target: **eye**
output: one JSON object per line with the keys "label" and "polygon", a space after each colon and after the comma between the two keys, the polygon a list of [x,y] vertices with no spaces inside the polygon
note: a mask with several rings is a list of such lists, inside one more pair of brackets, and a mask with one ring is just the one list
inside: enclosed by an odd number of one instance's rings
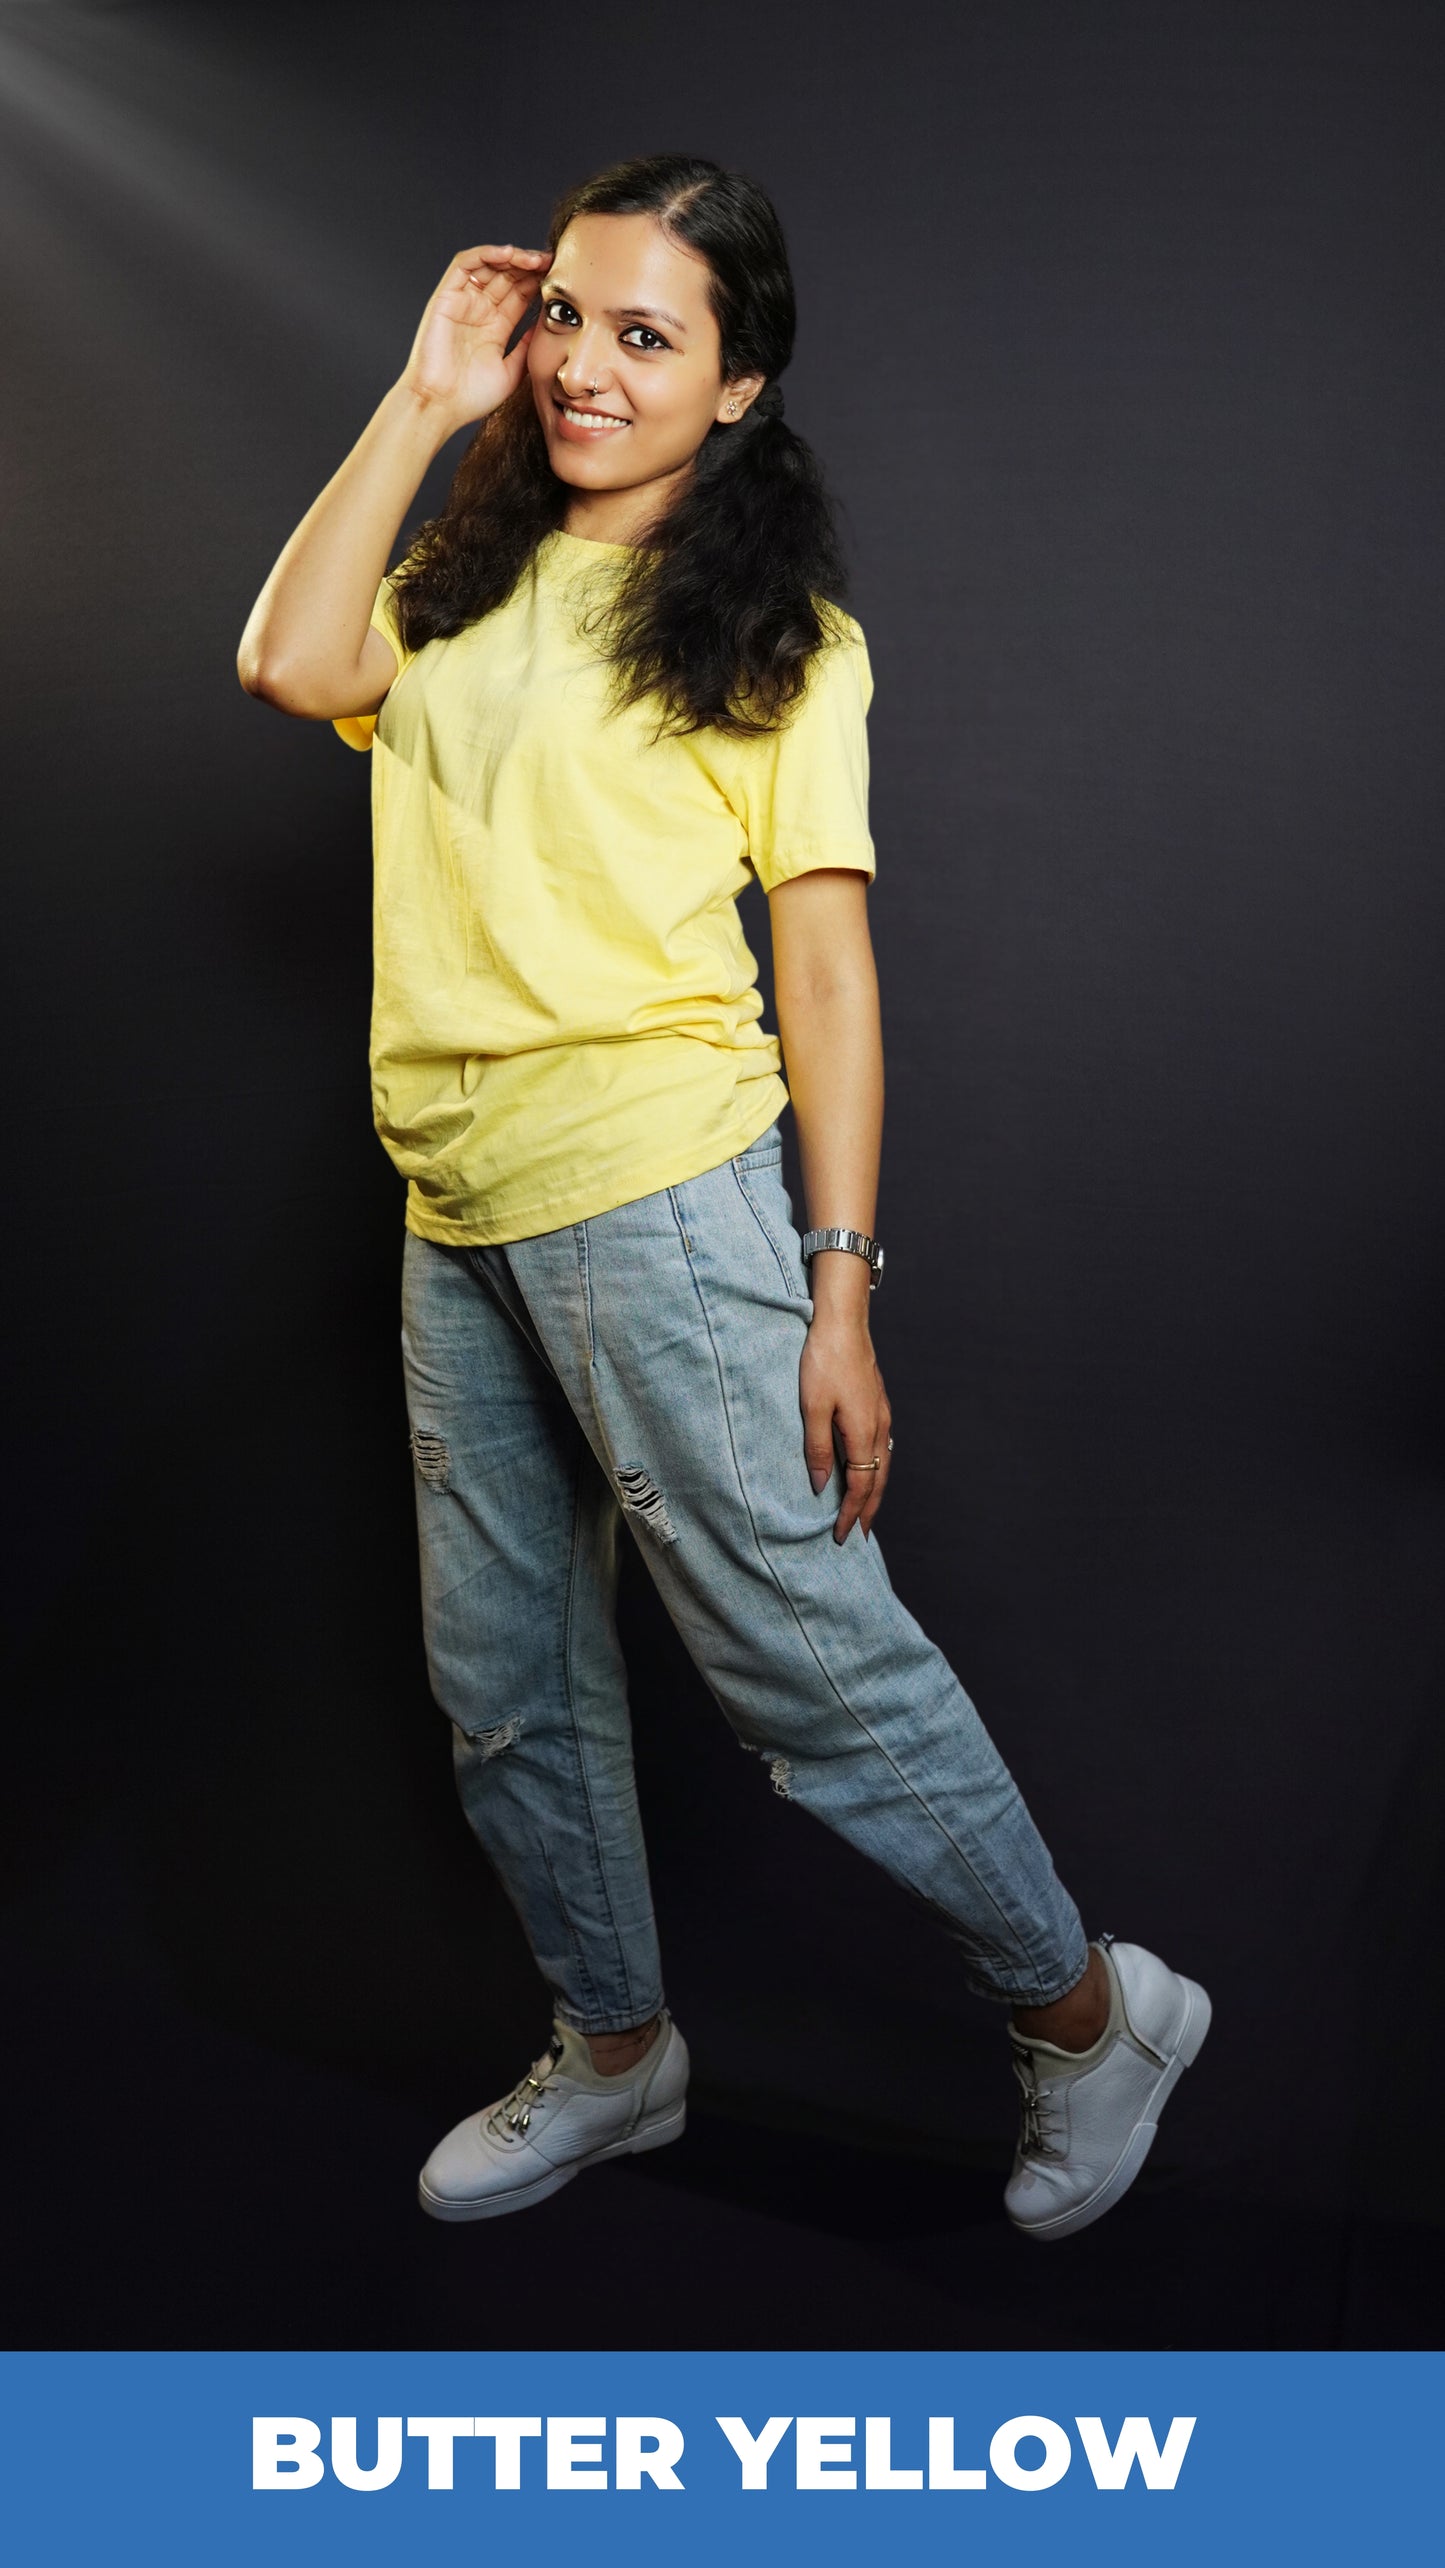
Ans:
{"label": "eye", "polygon": [[622,344],[643,342],[647,343],[639,352],[650,353],[654,349],[671,347],[669,342],[646,324],[635,324],[622,333]]}
{"label": "eye", "polygon": [[565,324],[576,321],[577,316],[573,307],[561,298],[550,298],[543,303],[543,315],[548,322]]}

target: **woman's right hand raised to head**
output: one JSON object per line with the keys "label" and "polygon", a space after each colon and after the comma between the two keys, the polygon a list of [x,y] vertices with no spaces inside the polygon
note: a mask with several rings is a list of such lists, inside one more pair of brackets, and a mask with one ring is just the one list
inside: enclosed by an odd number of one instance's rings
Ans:
{"label": "woman's right hand raised to head", "polygon": [[526,368],[530,329],[508,355],[507,346],[551,263],[551,252],[494,243],[466,250],[454,256],[423,314],[401,382],[418,399],[459,428],[489,415],[515,390]]}
{"label": "woman's right hand raised to head", "polygon": [[482,245],[454,257],[425,310],[406,367],[388,389],[354,446],[286,542],[246,622],[237,655],[238,676],[248,692],[292,714],[317,720],[377,711],[395,677],[398,656],[368,621],[398,533],[436,454],[455,431],[492,413],[519,386],[526,369],[529,330],[508,355],[507,348],[552,263],[550,252],[505,245]]}

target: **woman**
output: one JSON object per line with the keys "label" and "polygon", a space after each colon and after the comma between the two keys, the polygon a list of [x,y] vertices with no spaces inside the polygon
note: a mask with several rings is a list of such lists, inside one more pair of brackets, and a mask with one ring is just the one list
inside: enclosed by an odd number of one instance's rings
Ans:
{"label": "woman", "polygon": [[[455,258],[426,308],[404,371],[282,552],[249,620],[238,661],[248,691],[373,749],[376,973],[371,1053],[376,1127],[407,1185],[402,1328],[431,1685],[449,1719],[463,1807],[519,1915],[555,2008],[551,2045],[509,2095],[449,2131],[422,2170],[421,2203],[442,2220],[480,2219],[537,2202],[597,2160],[662,2145],[683,2131],[688,2051],[664,2002],[613,1610],[624,1517],[687,1647],[739,1737],[769,1760],[774,1782],[923,1897],[958,1938],[967,1985],[1005,2003],[1024,2113],[1004,2206],[1029,2235],[1057,2239],[1100,2217],[1138,2173],[1165,2097],[1208,2029],[1206,1994],[1142,1948],[1085,1932],[1013,1781],[952,1670],[894,1596],[872,1530],[890,1470],[889,1406],[869,1336],[883,1067],[865,894],[875,866],[866,813],[868,662],[862,631],[833,604],[840,569],[816,464],[782,417],[794,294],[777,216],[755,184],[705,161],[669,155],[612,169],[563,201],[546,252],[491,244]],[[768,892],[785,1089],[735,904],[751,873]],[[383,575],[426,468],[452,433],[480,421],[443,511]],[[810,1228],[800,1242],[781,1181],[778,1114],[792,1095]]]}

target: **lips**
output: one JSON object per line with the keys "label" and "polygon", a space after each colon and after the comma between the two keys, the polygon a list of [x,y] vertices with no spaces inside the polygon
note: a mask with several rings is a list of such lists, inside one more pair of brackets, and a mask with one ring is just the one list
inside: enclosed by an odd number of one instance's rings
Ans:
{"label": "lips", "polygon": [[574,439],[598,442],[613,435],[620,434],[632,424],[629,420],[585,404],[561,401],[554,396],[553,405],[558,421],[560,433]]}

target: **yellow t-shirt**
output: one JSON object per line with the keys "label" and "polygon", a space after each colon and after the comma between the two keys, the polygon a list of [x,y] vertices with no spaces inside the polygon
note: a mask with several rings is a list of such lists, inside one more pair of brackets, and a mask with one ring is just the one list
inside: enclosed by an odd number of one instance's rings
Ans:
{"label": "yellow t-shirt", "polygon": [[740,741],[715,730],[656,740],[654,709],[612,707],[612,671],[577,620],[625,550],[556,532],[544,541],[510,599],[456,635],[406,651],[385,579],[370,619],[395,650],[399,672],[379,712],[334,724],[351,747],[373,748],[374,984],[370,1055],[375,1128],[408,1185],[406,1226],[426,1239],[465,1246],[510,1241],[579,1221],[721,1164],[765,1131],[786,1102],[778,1042],[760,1026],[762,1003],[736,903],[752,871],[767,889],[814,867],[875,871],[868,824],[866,712],[873,688],[863,633],[853,621],[814,658],[803,699],[776,733]]}

